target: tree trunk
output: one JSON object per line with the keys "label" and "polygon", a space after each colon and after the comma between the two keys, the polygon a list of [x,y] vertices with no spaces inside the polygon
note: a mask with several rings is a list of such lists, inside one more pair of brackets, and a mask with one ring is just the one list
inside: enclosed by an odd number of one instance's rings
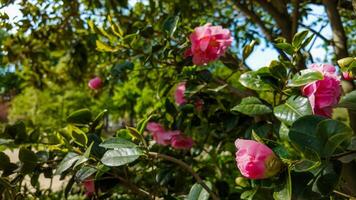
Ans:
{"label": "tree trunk", "polygon": [[[348,57],[347,40],[347,39],[343,26],[340,15],[337,8],[338,4],[338,0],[323,0],[323,3],[326,9],[331,26],[332,30],[333,40],[333,45],[337,60],[338,59]],[[356,132],[356,113],[349,110],[350,125],[354,131],[355,134]],[[355,90],[355,85],[351,82],[352,85]]]}
{"label": "tree trunk", "polygon": [[[332,30],[333,40],[333,45],[337,60],[342,58],[348,57],[347,39],[342,23],[340,15],[337,8],[338,4],[338,0],[322,0],[323,3],[326,9],[331,26]],[[354,187],[356,187],[355,172],[354,168],[355,166],[355,161],[351,162],[352,163],[343,164],[341,179],[343,180],[343,184],[341,186],[342,190],[351,195],[355,195]],[[349,118],[351,127],[353,130],[356,134],[356,112],[349,110],[348,111]],[[351,82],[353,89],[355,89],[355,85]]]}

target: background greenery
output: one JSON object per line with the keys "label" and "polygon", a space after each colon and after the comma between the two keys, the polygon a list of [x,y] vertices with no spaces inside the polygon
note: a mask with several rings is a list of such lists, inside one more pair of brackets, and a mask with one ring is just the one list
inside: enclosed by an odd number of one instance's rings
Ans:
{"label": "background greenery", "polygon": [[[1,14],[0,91],[4,102],[11,101],[7,120],[1,124],[5,136],[1,143],[7,148],[24,147],[38,151],[49,150],[46,160],[32,173],[27,170],[13,179],[4,180],[14,184],[21,183],[26,173],[33,179],[32,186],[38,189],[35,193],[17,186],[1,198],[12,198],[18,193],[29,198],[47,198],[39,196],[50,193],[39,190],[40,183],[35,181],[38,174],[47,173],[48,177],[53,177],[54,169],[68,152],[85,152],[93,141],[100,144],[101,138],[93,139],[93,134],[100,132],[103,139],[114,136],[132,139],[126,126],[140,128],[139,122],[151,115],[151,120],[160,121],[168,128],[179,129],[196,140],[198,144],[190,151],[175,151],[171,149],[149,144],[150,150],[171,155],[191,164],[200,176],[212,183],[215,192],[223,199],[266,199],[267,193],[271,199],[276,188],[287,183],[280,180],[255,182],[241,179],[234,160],[235,147],[233,141],[239,137],[251,138],[253,130],[262,138],[276,140],[281,123],[274,118],[254,116],[255,113],[233,112],[229,110],[240,103],[242,98],[251,95],[257,96],[272,107],[284,103],[288,96],[275,103],[276,93],[263,91],[255,92],[241,85],[239,80],[242,73],[264,66],[247,66],[248,47],[253,52],[252,40],[258,45],[267,44],[269,50],[274,49],[280,54],[279,62],[290,59],[290,68],[295,74],[314,61],[311,51],[314,47],[314,38],[320,38],[325,49],[334,49],[329,59],[336,64],[336,60],[356,54],[355,12],[351,1],[345,0],[304,1],[298,0],[255,1],[251,0],[196,0],[192,1],[178,0],[117,1],[109,0],[20,1],[2,0],[2,7],[18,3],[23,17],[11,23],[6,13]],[[169,162],[144,160],[119,169],[104,170],[103,177],[110,176],[109,172],[128,179],[133,183],[165,199],[183,198],[195,182],[185,171]],[[218,61],[203,67],[193,66],[190,60],[183,57],[183,53],[189,45],[188,37],[195,27],[209,22],[231,29],[235,42],[229,52]],[[143,198],[133,192],[126,192],[125,181],[106,180],[99,183],[101,195],[96,198]],[[309,30],[310,34],[315,34],[308,45],[288,56],[288,49],[277,47],[277,43],[292,43],[294,35],[301,30]],[[173,96],[174,86],[184,80],[189,80],[187,93],[191,100],[189,104],[180,107],[174,104]],[[307,198],[310,194],[318,198],[343,198],[331,191],[322,192],[313,190],[298,194],[299,188],[293,188],[293,198]],[[88,107],[92,116],[76,129],[78,122],[66,119],[72,112]],[[339,109],[333,117],[348,123],[356,131],[355,112]],[[355,175],[350,176],[337,190],[355,196],[355,183],[351,181]],[[87,82],[96,75],[104,79],[104,87],[97,91],[88,89]],[[309,172],[292,173],[296,183],[293,187],[307,184],[301,179],[314,180]],[[331,26],[332,39],[320,34],[314,27]],[[203,109],[199,111],[191,104],[198,98],[204,101]],[[65,198],[63,193],[76,194],[80,188],[58,192],[58,198]],[[313,6],[325,7],[325,14],[313,13]],[[345,91],[354,89],[354,82],[344,82]],[[355,169],[354,161],[343,167],[344,171]],[[311,23],[302,24],[309,15],[317,19]],[[321,171],[335,167],[326,162]],[[96,120],[95,116],[106,109],[107,113]],[[98,162],[91,162],[97,168],[106,168]],[[103,156],[99,147],[93,156]],[[151,141],[150,135],[144,135],[147,141]],[[8,143],[6,139],[14,139],[14,143]],[[46,164],[53,159],[53,166]],[[88,116],[89,111],[80,116]],[[143,170],[146,175],[139,175]],[[67,171],[63,176],[71,174]]]}

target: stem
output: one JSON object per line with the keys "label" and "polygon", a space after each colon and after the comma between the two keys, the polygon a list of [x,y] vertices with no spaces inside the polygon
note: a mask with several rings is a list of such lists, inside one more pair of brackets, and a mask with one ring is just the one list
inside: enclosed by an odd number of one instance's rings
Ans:
{"label": "stem", "polygon": [[340,192],[336,190],[333,191],[333,192],[341,196],[351,199],[355,199],[356,197],[354,197],[350,195]]}
{"label": "stem", "polygon": [[194,172],[194,171],[189,165],[184,162],[173,157],[155,152],[148,152],[148,156],[152,157],[153,158],[158,158],[172,162],[177,164],[193,175],[193,176],[200,185],[209,193],[213,200],[219,200],[219,198],[204,182],[198,174]]}

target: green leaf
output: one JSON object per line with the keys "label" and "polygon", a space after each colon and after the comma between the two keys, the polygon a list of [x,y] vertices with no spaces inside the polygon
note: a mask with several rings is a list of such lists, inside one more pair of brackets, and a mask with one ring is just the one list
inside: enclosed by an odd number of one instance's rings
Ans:
{"label": "green leaf", "polygon": [[56,175],[60,175],[61,174],[67,170],[75,164],[75,162],[79,160],[80,158],[81,157],[77,154],[72,152],[69,152],[63,159],[59,165],[58,166],[55,173]]}
{"label": "green leaf", "polygon": [[347,94],[343,97],[341,99],[338,105],[337,106],[337,107],[341,107],[346,108],[352,110],[356,110],[356,90],[354,91],[353,91]]}
{"label": "green leaf", "polygon": [[37,158],[36,154],[30,150],[25,148],[21,148],[19,151],[19,159],[21,162],[28,163],[26,162],[32,163],[36,163],[38,159]]}
{"label": "green leaf", "polygon": [[338,65],[343,69],[348,67],[355,59],[356,58],[350,57],[345,57],[347,58],[343,58],[337,61]]}
{"label": "green leaf", "polygon": [[312,111],[311,106],[307,98],[299,96],[293,96],[289,98],[285,101],[287,102],[274,108],[274,115],[281,121],[287,125],[292,125],[294,121],[303,116],[310,115],[312,114]]}
{"label": "green leaf", "polygon": [[307,46],[312,40],[314,37],[314,35],[309,35],[311,36],[307,37],[307,39],[305,39],[301,46],[301,48],[303,48]]}
{"label": "green leaf", "polygon": [[317,152],[312,149],[311,149],[307,147],[303,147],[304,157],[300,160],[297,162],[293,164],[293,168],[292,169],[297,172],[305,172],[310,171],[320,166],[321,165],[321,161],[320,157]]}
{"label": "green leaf", "polygon": [[296,33],[294,37],[293,38],[292,42],[292,46],[297,49],[301,49],[299,48],[301,47],[303,42],[307,35],[308,35],[309,31],[305,30],[306,31],[303,31]]}
{"label": "green leaf", "polygon": [[105,141],[99,145],[99,146],[110,149],[119,148],[132,148],[137,147],[137,145],[125,139],[121,138],[114,137],[116,138],[111,138]]}
{"label": "green leaf", "polygon": [[273,76],[278,79],[285,80],[287,79],[287,71],[284,65],[281,63],[277,61],[273,60],[270,64],[269,67],[268,67],[271,74]]}
{"label": "green leaf", "polygon": [[35,153],[30,150],[25,148],[21,148],[19,151],[19,159],[22,163],[21,170],[21,172],[25,174],[32,173],[35,168],[37,164],[38,159]]}
{"label": "green leaf", "polygon": [[5,170],[7,168],[10,163],[10,159],[5,153],[1,152],[0,153],[0,170]]}
{"label": "green leaf", "polygon": [[290,168],[288,168],[287,173],[284,184],[283,184],[281,188],[279,187],[278,189],[278,186],[273,194],[273,198],[276,200],[291,200],[292,198],[292,184],[291,179]]}
{"label": "green leaf", "polygon": [[96,50],[103,52],[115,52],[119,50],[118,48],[115,48],[108,45],[104,43],[99,40],[96,40]]}
{"label": "green leaf", "polygon": [[322,156],[328,157],[332,155],[335,151],[337,148],[345,150],[346,146],[342,147],[339,145],[345,141],[351,141],[351,138],[353,134],[351,128],[347,126],[343,123],[336,120],[328,119],[319,123],[317,127],[317,136],[322,144],[323,147]]}
{"label": "green leaf", "polygon": [[121,149],[113,150],[108,150],[103,156],[101,160],[101,161],[104,165],[113,167],[114,166],[119,166],[127,164],[132,162],[136,160],[141,154],[142,156],[142,152],[140,149],[136,148],[119,148]]}
{"label": "green leaf", "polygon": [[335,162],[334,163],[330,162],[325,165],[327,166],[323,166],[324,168],[317,180],[314,184],[313,189],[313,191],[320,193],[324,195],[330,195],[330,193],[332,193],[334,189],[338,184],[340,179],[341,170],[341,166],[339,163]]}
{"label": "green leaf", "polygon": [[79,128],[75,126],[69,125],[68,124],[68,129],[71,134],[71,136],[74,142],[81,146],[85,147],[87,144],[88,140],[87,136],[84,131],[83,131]]}
{"label": "green leaf", "polygon": [[271,113],[272,111],[270,108],[262,103],[261,100],[255,97],[245,97],[247,98],[243,98],[240,104],[232,108],[231,111],[237,111],[250,116],[261,115]]}
{"label": "green leaf", "polygon": [[89,124],[87,123],[91,122],[92,116],[92,114],[89,109],[81,109],[76,111],[75,111],[72,113],[67,117],[67,121],[68,123],[81,124]]}
{"label": "green leaf", "polygon": [[253,198],[256,194],[258,190],[258,188],[253,188],[255,189],[245,191],[242,193],[241,194],[240,198],[242,199],[253,200]]}
{"label": "green leaf", "polygon": [[179,20],[179,16],[171,16],[169,17],[164,21],[163,26],[163,30],[167,33],[168,33],[171,38],[173,36],[175,31],[176,31]]}
{"label": "green leaf", "polygon": [[256,43],[255,39],[254,41],[253,39],[250,44],[246,45],[243,49],[243,59],[246,60],[246,58],[250,55],[253,50]]}
{"label": "green leaf", "polygon": [[[195,183],[191,188],[189,193],[187,197],[187,200],[208,200],[209,198],[209,194],[199,183]],[[205,182],[207,186],[211,189],[212,188],[212,184],[209,182]]]}
{"label": "green leaf", "polygon": [[151,115],[145,119],[141,120],[137,125],[137,129],[140,131],[138,131],[140,135],[141,134],[142,135],[145,130],[148,123],[153,116],[154,115]]}
{"label": "green leaf", "polygon": [[291,55],[294,53],[294,49],[292,45],[288,43],[279,43],[275,44],[276,47],[282,50],[288,54]]}
{"label": "green leaf", "polygon": [[273,90],[272,86],[262,80],[260,76],[256,73],[258,72],[251,71],[249,72],[247,72],[241,75],[239,80],[242,85],[250,89],[258,91],[271,91]]}
{"label": "green leaf", "polygon": [[287,86],[292,87],[299,87],[307,84],[318,80],[322,80],[324,78],[322,73],[321,72],[309,69],[305,69],[300,71],[300,74],[296,74],[288,84]]}
{"label": "green leaf", "polygon": [[104,117],[108,112],[108,110],[104,109],[106,110],[104,110],[97,115],[91,125],[93,128],[96,128],[100,123],[103,119]]}
{"label": "green leaf", "polygon": [[81,164],[87,162],[85,161],[89,160],[90,155],[92,147],[93,147],[94,143],[94,142],[95,141],[91,142],[90,146],[88,147],[83,155],[81,155],[77,162],[75,164],[73,168],[75,168]]}
{"label": "green leaf", "polygon": [[75,175],[76,180],[80,182],[82,182],[89,177],[94,174],[97,170],[94,168],[86,166],[82,167],[80,170],[79,169]]}
{"label": "green leaf", "polygon": [[325,118],[320,116],[308,115],[310,116],[306,116],[302,117],[295,121],[289,131],[289,137],[292,142],[299,147],[301,151],[306,152],[310,152],[310,148],[311,149],[316,152],[321,152],[322,148],[321,142],[320,141],[317,137],[316,130],[317,132],[317,126],[321,121],[325,120]]}

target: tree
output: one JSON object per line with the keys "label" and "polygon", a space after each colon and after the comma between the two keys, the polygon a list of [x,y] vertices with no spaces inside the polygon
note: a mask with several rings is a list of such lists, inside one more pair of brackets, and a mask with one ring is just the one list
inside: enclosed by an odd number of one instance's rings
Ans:
{"label": "tree", "polygon": [[[73,194],[80,189],[73,186],[75,182],[87,185],[87,194],[92,198],[179,198],[186,195],[188,199],[202,198],[227,199],[241,198],[246,199],[291,199],[311,197],[315,198],[355,196],[354,181],[355,149],[354,144],[355,120],[355,80],[344,81],[354,87],[339,101],[339,81],[327,65],[306,69],[314,60],[310,52],[317,37],[325,41],[325,48],[332,46],[335,52],[332,59],[334,63],[338,60],[342,72],[355,72],[355,58],[347,56],[355,54],[353,34],[353,13],[351,1],[303,1],[299,0],[253,1],[222,0],[217,2],[208,0],[185,1],[181,0],[152,0],[134,3],[130,1],[23,1],[19,2],[23,16],[12,26],[5,13],[2,17],[4,28],[16,30],[2,40],[3,69],[15,68],[15,74],[20,77],[21,86],[13,98],[9,124],[5,127],[0,141],[1,146],[20,149],[19,165],[10,162],[6,154],[0,154],[4,162],[0,167],[2,174],[0,189],[4,198],[11,199],[18,193],[39,197],[43,192],[38,181],[39,173],[52,178],[55,168],[58,175],[70,177],[63,195]],[[273,171],[262,180],[250,180],[241,164],[237,170],[234,155],[236,151],[234,143],[237,138],[251,139],[263,144],[273,152],[273,162],[267,159],[262,161],[272,165]],[[191,44],[197,41],[188,36],[208,22],[230,29],[233,43],[225,33],[222,53],[217,53],[214,49],[221,39],[211,38],[213,56],[200,57],[203,50],[195,49]],[[252,72],[245,60],[252,54],[255,46],[263,40],[281,55],[268,66]],[[332,39],[325,37],[311,25],[304,24],[302,19],[315,14],[310,6],[324,6],[327,14],[319,16],[314,24],[330,24],[333,35]],[[342,116],[341,120],[331,119],[331,105],[348,109],[349,117]],[[315,99],[319,91],[333,101],[325,110]],[[25,175],[29,175],[36,193],[20,186]],[[92,77],[100,77],[104,84],[90,90],[87,84]],[[337,86],[309,92],[308,86],[324,85],[326,81]],[[345,185],[339,182],[340,177],[346,180]],[[52,195],[62,198],[61,192]]]}

